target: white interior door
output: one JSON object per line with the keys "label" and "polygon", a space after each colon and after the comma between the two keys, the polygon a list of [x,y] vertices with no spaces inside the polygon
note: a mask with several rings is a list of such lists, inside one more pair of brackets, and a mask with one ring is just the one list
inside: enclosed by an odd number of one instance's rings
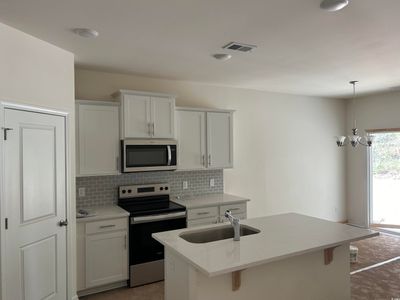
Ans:
{"label": "white interior door", "polygon": [[33,300],[66,299],[66,227],[59,225],[60,220],[64,220],[66,216],[66,170],[65,117],[10,109],[4,109],[4,116],[5,127],[11,128],[4,143],[4,182],[5,216],[8,220],[8,227],[5,231],[5,260],[3,294],[5,300]]}
{"label": "white interior door", "polygon": [[205,123],[205,112],[189,111],[176,111],[177,115],[178,147],[179,151],[178,156],[178,169],[202,169],[206,167],[206,159],[205,155],[206,149],[206,140]]}
{"label": "white interior door", "polygon": [[232,117],[231,113],[219,112],[207,112],[207,139],[208,161],[208,166],[211,168],[225,168],[232,167],[233,163],[232,150],[233,145],[232,140]]}

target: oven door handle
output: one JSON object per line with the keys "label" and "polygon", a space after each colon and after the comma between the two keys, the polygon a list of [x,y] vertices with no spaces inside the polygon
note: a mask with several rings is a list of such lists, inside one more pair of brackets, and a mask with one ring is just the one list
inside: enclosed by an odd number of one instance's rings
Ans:
{"label": "oven door handle", "polygon": [[171,147],[169,144],[167,147],[168,156],[168,160],[167,165],[170,166],[171,164],[172,156],[171,151]]}
{"label": "oven door handle", "polygon": [[132,217],[131,220],[131,224],[147,223],[165,220],[174,219],[184,218],[186,217],[186,213],[184,210],[183,212],[179,212],[167,214],[153,215],[148,216]]}

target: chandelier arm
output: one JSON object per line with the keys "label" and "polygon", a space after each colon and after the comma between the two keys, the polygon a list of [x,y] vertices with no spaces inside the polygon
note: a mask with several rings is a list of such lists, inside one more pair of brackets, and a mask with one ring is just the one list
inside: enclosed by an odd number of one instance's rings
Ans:
{"label": "chandelier arm", "polygon": [[365,143],[362,142],[361,139],[357,142],[360,144],[364,146],[369,147],[369,145]]}
{"label": "chandelier arm", "polygon": [[344,144],[339,145],[339,147],[343,147],[349,145],[350,143],[350,142],[348,138],[346,138],[346,140],[342,143]]}

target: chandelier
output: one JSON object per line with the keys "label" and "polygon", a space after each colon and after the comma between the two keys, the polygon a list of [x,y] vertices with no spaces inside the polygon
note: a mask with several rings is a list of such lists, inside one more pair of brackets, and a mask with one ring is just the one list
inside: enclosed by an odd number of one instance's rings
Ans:
{"label": "chandelier", "polygon": [[345,137],[347,136],[336,136],[336,142],[338,147],[342,147],[347,145],[349,144],[354,148],[360,145],[364,146],[369,147],[372,145],[373,137],[372,135],[368,134],[364,136],[359,136],[358,134],[358,130],[356,125],[355,110],[355,86],[358,81],[352,81],[348,82],[353,86],[353,96],[352,103],[353,117],[354,125],[352,129],[352,135]]}

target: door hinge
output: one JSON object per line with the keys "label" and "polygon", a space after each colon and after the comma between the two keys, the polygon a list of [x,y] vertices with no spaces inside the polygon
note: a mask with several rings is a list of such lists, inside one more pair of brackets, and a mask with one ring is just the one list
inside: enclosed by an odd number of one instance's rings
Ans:
{"label": "door hinge", "polygon": [[4,141],[5,140],[7,140],[7,132],[11,130],[13,130],[13,128],[3,127],[2,128],[4,136],[3,134]]}
{"label": "door hinge", "polygon": [[5,218],[5,229],[8,230],[8,218]]}

